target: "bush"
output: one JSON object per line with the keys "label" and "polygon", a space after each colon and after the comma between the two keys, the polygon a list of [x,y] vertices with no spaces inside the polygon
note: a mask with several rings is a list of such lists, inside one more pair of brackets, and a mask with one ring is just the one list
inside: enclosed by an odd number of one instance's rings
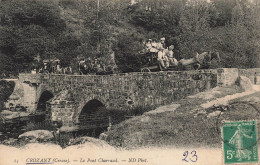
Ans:
{"label": "bush", "polygon": [[4,107],[4,102],[6,102],[7,101],[9,97],[12,93],[14,89],[15,83],[13,81],[9,81],[1,80],[0,83],[0,112]]}
{"label": "bush", "polygon": [[121,72],[135,72],[140,71],[141,63],[141,57],[139,53],[138,53],[141,49],[142,51],[142,45],[139,41],[142,39],[139,34],[134,34],[121,33],[118,37],[118,41],[116,45],[117,46],[114,46],[115,55],[116,63],[118,67]]}

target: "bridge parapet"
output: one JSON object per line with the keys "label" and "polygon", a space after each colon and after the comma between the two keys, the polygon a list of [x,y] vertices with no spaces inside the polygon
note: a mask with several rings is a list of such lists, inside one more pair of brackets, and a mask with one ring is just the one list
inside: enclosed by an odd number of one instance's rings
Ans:
{"label": "bridge parapet", "polygon": [[239,75],[244,76],[249,78],[252,84],[260,85],[260,68],[252,68],[248,69],[239,69]]}
{"label": "bridge parapet", "polygon": [[129,81],[137,78],[137,80],[140,78],[154,77],[168,75],[171,77],[174,76],[174,80],[186,79],[190,79],[196,75],[203,75],[204,80],[209,74],[217,76],[217,82],[219,86],[223,86],[232,85],[238,77],[238,76],[242,75],[248,77],[253,83],[260,84],[260,68],[241,69],[233,68],[220,68],[218,69],[199,70],[181,71],[155,72],[143,73],[138,72],[107,75],[77,75],[55,74],[42,74],[20,73],[19,76],[19,82],[28,82],[32,84],[37,84],[41,83],[48,84],[49,82],[53,83],[57,83],[61,81],[65,81],[74,84],[71,82],[86,82],[86,86],[93,86],[94,83],[101,87],[100,84],[106,84],[108,79],[109,80],[112,78],[118,81]]}
{"label": "bridge parapet", "polygon": [[24,73],[20,73],[19,76],[19,81],[22,82],[28,82],[32,84],[37,84],[41,83],[42,75],[43,74],[36,74]]}

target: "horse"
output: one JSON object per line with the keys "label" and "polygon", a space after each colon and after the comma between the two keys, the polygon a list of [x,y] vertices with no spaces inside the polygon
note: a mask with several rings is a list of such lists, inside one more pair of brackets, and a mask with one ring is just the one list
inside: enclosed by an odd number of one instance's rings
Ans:
{"label": "horse", "polygon": [[196,54],[193,58],[187,59],[182,59],[178,62],[178,66],[183,69],[183,67],[187,66],[188,65],[192,65],[195,70],[202,69],[208,69],[210,67],[212,59],[217,59],[219,63],[221,59],[220,58],[219,52],[213,51],[207,51],[209,52],[204,52],[200,54],[196,53]]}
{"label": "horse", "polygon": [[219,52],[213,51],[207,51],[209,52],[204,52],[197,56],[196,55],[197,62],[193,65],[194,69],[209,69],[210,66],[213,59],[215,59],[219,62],[221,61],[220,57]]}

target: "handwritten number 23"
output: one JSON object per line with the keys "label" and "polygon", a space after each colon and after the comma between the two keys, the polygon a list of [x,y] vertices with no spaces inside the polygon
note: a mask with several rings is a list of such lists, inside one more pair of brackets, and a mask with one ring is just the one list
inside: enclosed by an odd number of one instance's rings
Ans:
{"label": "handwritten number 23", "polygon": [[[195,162],[197,161],[198,157],[196,154],[196,151],[192,151],[191,154],[191,158],[189,158],[190,161]],[[184,159],[181,160],[188,162],[190,162],[187,160],[189,152],[187,151],[186,151],[183,153]]]}

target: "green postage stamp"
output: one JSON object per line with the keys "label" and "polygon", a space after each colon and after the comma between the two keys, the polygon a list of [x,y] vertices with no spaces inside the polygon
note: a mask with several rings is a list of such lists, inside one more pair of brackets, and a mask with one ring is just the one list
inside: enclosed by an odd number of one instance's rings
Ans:
{"label": "green postage stamp", "polygon": [[238,163],[257,163],[258,161],[258,147],[257,140],[258,142],[257,133],[257,122],[255,121],[238,121],[236,122],[229,122],[224,124],[222,128],[223,146],[223,150],[224,162],[225,164]]}

